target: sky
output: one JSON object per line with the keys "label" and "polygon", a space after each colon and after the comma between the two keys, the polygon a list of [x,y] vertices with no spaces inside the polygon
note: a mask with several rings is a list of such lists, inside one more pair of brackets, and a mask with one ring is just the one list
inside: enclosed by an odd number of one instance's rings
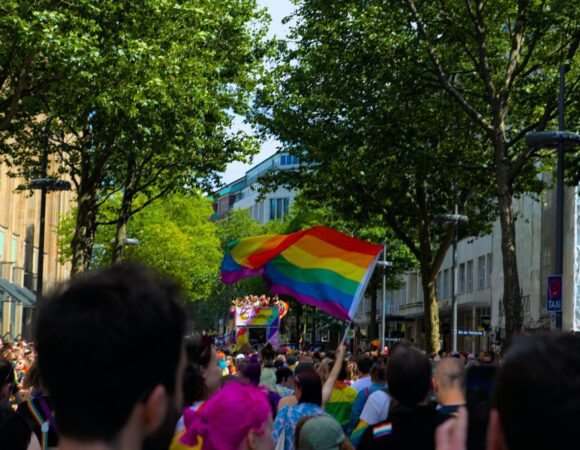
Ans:
{"label": "sky", "polygon": [[[288,16],[293,12],[294,8],[290,0],[258,0],[259,7],[267,7],[271,18],[271,22],[268,36],[282,38],[288,34],[289,25],[282,24],[282,19]],[[226,184],[231,182],[243,176],[248,169],[258,163],[275,153],[280,143],[275,140],[269,140],[262,143],[260,152],[254,156],[252,163],[246,164],[239,162],[230,163],[221,177],[222,182]],[[233,130],[243,130],[247,132],[251,132],[251,127],[243,122],[243,118],[236,116],[233,126]]]}

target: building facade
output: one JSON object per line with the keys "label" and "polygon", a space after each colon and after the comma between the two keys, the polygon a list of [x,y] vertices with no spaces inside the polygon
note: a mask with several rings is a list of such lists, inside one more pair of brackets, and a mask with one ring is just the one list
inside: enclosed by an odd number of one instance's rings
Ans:
{"label": "building facade", "polygon": [[[505,315],[502,302],[503,290],[503,277],[500,223],[496,221],[490,234],[483,236],[466,238],[458,243],[458,252],[456,286],[458,310],[458,350],[472,352],[493,347],[505,337]],[[547,279],[555,270],[556,189],[550,189],[539,200],[528,196],[514,199],[514,209],[516,213],[516,242],[522,309],[522,323],[525,330],[549,329],[555,327],[555,315],[547,310]],[[568,186],[565,191],[564,224],[564,256],[562,329],[580,331],[580,188]],[[394,291],[387,291],[385,301],[385,334],[387,342],[394,342],[406,337],[422,347],[426,346],[421,280],[420,273],[411,271],[403,276],[401,289]],[[436,280],[440,319],[441,344],[443,349],[450,350],[451,344],[452,248],[447,254]],[[357,314],[356,323],[363,328],[370,322],[370,301],[367,297],[362,301]],[[378,292],[377,323],[381,323],[382,305],[382,291]]]}
{"label": "building facade", "polygon": [[[37,288],[39,240],[38,228],[40,221],[40,191],[15,191],[25,180],[8,176],[8,166],[4,163],[0,163],[0,309],[0,335],[14,339],[20,336],[29,337],[32,314],[36,301],[35,292]],[[66,191],[56,191],[47,193],[45,224],[44,265],[43,288],[45,292],[57,283],[67,278],[70,268],[58,262],[57,229],[59,218],[71,211],[72,192]],[[57,168],[53,162],[48,173],[54,173]]]}
{"label": "building facade", "polygon": [[297,192],[281,187],[266,194],[263,199],[259,200],[260,177],[268,172],[273,171],[294,169],[298,167],[299,162],[297,157],[284,152],[278,152],[250,169],[246,173],[243,177],[225,186],[216,192],[214,196],[214,211],[213,220],[219,220],[225,218],[231,210],[247,210],[256,221],[263,224],[271,220],[283,220],[288,215]]}

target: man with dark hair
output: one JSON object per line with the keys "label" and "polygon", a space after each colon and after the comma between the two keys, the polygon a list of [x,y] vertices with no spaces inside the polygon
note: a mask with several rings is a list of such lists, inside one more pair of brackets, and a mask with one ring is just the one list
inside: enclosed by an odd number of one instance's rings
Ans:
{"label": "man with dark hair", "polygon": [[184,314],[179,304],[184,295],[175,282],[154,273],[140,264],[124,263],[76,277],[39,302],[35,332],[39,369],[54,406],[60,434],[59,450],[76,450],[96,448],[132,450],[168,447],[182,404],[182,379],[185,366],[185,357],[183,345]]}
{"label": "man with dark hair", "polygon": [[295,385],[294,373],[290,369],[286,367],[281,367],[276,370],[276,384],[274,390],[282,397],[288,396],[293,394]]}
{"label": "man with dark hair", "polygon": [[373,366],[373,361],[370,357],[366,356],[362,356],[357,359],[357,365],[359,376],[358,380],[353,383],[352,386],[359,394],[363,390],[371,386],[372,382],[370,375],[370,371]]}
{"label": "man with dark hair", "polygon": [[444,414],[455,415],[459,407],[465,405],[466,373],[465,366],[461,360],[454,357],[444,359],[438,363],[433,376],[433,388],[436,399],[439,405],[438,410]]}
{"label": "man with dark hair", "polygon": [[428,402],[432,386],[431,377],[431,365],[427,356],[415,347],[404,345],[398,345],[393,351],[387,365],[387,382],[390,395],[394,404],[387,420],[376,425],[368,427],[361,438],[359,449],[416,449],[427,450],[435,448],[435,428],[450,417],[437,411],[434,406]]}
{"label": "man with dark hair", "polygon": [[580,440],[580,352],[580,336],[561,333],[541,333],[532,335],[518,337],[508,351],[505,362],[498,372],[495,384],[493,398],[494,407],[491,411],[488,438],[488,448],[516,450],[525,449],[559,449],[575,447]]}

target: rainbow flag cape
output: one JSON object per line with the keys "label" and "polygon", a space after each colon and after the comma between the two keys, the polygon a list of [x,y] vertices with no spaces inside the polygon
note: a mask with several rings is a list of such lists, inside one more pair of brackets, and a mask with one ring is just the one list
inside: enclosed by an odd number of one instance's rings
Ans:
{"label": "rainbow flag cape", "polygon": [[235,241],[227,245],[226,252],[222,263],[221,276],[224,283],[230,284],[252,276],[263,276],[272,294],[291,296],[301,303],[317,307],[331,315],[347,321],[352,320],[380,254],[382,247],[346,235],[330,228],[319,226],[286,235],[262,235]]}

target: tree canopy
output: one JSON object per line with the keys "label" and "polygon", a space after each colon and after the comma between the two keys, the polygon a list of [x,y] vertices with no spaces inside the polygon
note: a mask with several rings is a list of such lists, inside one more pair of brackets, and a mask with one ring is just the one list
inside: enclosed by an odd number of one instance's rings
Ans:
{"label": "tree canopy", "polygon": [[255,150],[255,141],[242,133],[232,133],[229,129],[234,113],[244,113],[261,67],[262,55],[266,48],[264,41],[265,13],[257,9],[255,0],[184,1],[178,0],[147,0],[130,4],[117,0],[83,0],[79,2],[61,2],[52,6],[58,34],[71,27],[78,32],[69,38],[74,54],[51,87],[34,101],[40,106],[32,109],[20,108],[20,114],[14,117],[3,141],[3,152],[8,153],[16,171],[28,179],[38,175],[40,154],[44,148],[60,162],[61,171],[70,177],[77,195],[77,213],[75,235],[73,239],[73,274],[85,269],[90,261],[99,208],[114,192],[123,192],[126,200],[119,205],[118,222],[122,228],[133,213],[132,202],[139,192],[151,200],[183,187],[207,187],[228,162],[244,158]]}

